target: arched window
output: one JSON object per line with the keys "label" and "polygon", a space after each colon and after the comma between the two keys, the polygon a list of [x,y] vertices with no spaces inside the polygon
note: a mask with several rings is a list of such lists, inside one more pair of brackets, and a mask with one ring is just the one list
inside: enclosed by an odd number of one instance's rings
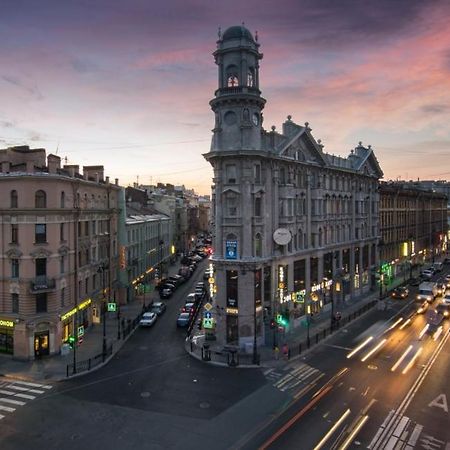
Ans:
{"label": "arched window", "polygon": [[232,65],[232,66],[227,67],[227,87],[237,87],[239,84],[238,70],[237,66]]}
{"label": "arched window", "polygon": [[255,257],[261,257],[262,255],[262,238],[260,233],[257,233],[254,238],[254,251]]}
{"label": "arched window", "polygon": [[46,208],[46,195],[45,191],[41,190],[37,190],[35,194],[35,208]]}
{"label": "arched window", "polygon": [[18,195],[16,190],[12,190],[10,193],[10,207],[13,208],[17,208],[18,206]]}
{"label": "arched window", "polygon": [[247,86],[249,87],[253,87],[255,84],[254,69],[252,68],[250,68],[247,75]]}
{"label": "arched window", "polygon": [[62,191],[60,197],[60,208],[65,208],[65,193],[66,192]]}

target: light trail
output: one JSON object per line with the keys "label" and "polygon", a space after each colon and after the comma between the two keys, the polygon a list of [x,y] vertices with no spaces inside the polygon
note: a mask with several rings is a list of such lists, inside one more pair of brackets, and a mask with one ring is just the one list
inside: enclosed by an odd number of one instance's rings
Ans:
{"label": "light trail", "polygon": [[422,330],[419,335],[419,340],[422,339],[422,338],[429,328],[429,324],[426,324],[424,328]]}
{"label": "light trail", "polygon": [[441,334],[443,330],[443,326],[440,326],[437,330],[433,335],[433,340],[436,341],[437,341],[437,340]]}
{"label": "light trail", "polygon": [[345,441],[339,448],[339,450],[343,450],[347,449],[357,434],[361,429],[369,418],[369,416],[368,415],[364,415],[360,420],[353,430],[352,432]]}
{"label": "light trail", "polygon": [[373,354],[387,342],[387,339],[383,339],[380,343],[367,353],[361,360],[363,362],[364,362]]}
{"label": "light trail", "polygon": [[416,360],[422,351],[423,349],[421,346],[408,364],[402,372],[402,374],[406,374],[413,365]]}
{"label": "light trail", "polygon": [[399,359],[394,365],[391,369],[392,372],[394,372],[405,358],[408,354],[413,348],[413,347],[411,344]]}
{"label": "light trail", "polygon": [[401,317],[392,325],[391,326],[387,331],[391,330],[396,327],[399,323],[403,321],[403,318]]}
{"label": "light trail", "polygon": [[371,336],[368,338],[361,344],[352,351],[347,355],[347,359],[349,359],[350,358],[365,346],[373,339],[373,336]]}
{"label": "light trail", "polygon": [[408,318],[399,328],[399,330],[403,330],[406,326],[408,324],[411,322],[411,318]]}
{"label": "light trail", "polygon": [[350,409],[347,409],[344,413],[333,426],[322,439],[314,448],[314,450],[318,450],[322,448],[324,444],[325,444],[335,431],[341,424],[350,413]]}

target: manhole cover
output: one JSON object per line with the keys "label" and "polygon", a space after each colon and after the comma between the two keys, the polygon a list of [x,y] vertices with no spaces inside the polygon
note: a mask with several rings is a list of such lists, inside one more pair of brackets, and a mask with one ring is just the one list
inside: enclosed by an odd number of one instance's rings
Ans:
{"label": "manhole cover", "polygon": [[199,406],[201,407],[199,408],[206,409],[210,407],[210,404],[207,402],[201,402]]}
{"label": "manhole cover", "polygon": [[375,365],[368,365],[368,367],[367,365],[368,369],[373,370],[377,370],[378,367]]}
{"label": "manhole cover", "polygon": [[146,398],[150,397],[151,393],[149,392],[143,392],[140,394],[142,398]]}
{"label": "manhole cover", "polygon": [[144,351],[148,350],[148,347],[146,346],[141,346],[140,345],[139,350]]}

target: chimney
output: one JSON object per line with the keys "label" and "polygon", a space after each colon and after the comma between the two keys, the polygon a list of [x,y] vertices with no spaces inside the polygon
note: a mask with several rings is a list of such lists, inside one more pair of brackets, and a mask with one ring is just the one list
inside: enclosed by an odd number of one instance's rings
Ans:
{"label": "chimney", "polygon": [[48,173],[50,174],[54,174],[58,173],[58,169],[60,169],[60,166],[61,158],[56,155],[50,154],[47,157]]}
{"label": "chimney", "polygon": [[71,177],[75,177],[76,174],[79,174],[79,165],[64,165],[64,169],[65,169],[69,171]]}
{"label": "chimney", "polygon": [[117,178],[115,178],[115,185],[118,185],[119,181],[119,179]]}
{"label": "chimney", "polygon": [[110,177],[108,176],[106,176],[105,181],[106,184],[109,184],[110,180]]}

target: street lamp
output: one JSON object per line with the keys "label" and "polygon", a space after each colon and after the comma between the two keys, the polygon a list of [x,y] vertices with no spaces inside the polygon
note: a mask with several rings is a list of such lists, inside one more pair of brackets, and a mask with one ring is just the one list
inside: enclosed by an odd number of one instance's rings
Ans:
{"label": "street lamp", "polygon": [[[254,321],[253,325],[254,325],[254,336],[253,345],[253,364],[258,365],[259,365],[259,356],[257,352],[257,322],[256,301],[256,297],[254,294],[254,318],[253,316]],[[253,270],[254,278],[254,290],[259,289],[261,285],[262,274],[262,270],[260,269],[255,269]],[[258,282],[257,283],[256,275],[259,270],[259,274],[260,273]]]}
{"label": "street lamp", "polygon": [[102,354],[103,362],[104,362],[106,355],[106,281],[105,277],[106,271],[109,267],[107,263],[102,263],[99,267],[97,272],[102,274],[102,310],[103,332]]}
{"label": "street lamp", "polygon": [[162,268],[163,252],[163,248],[164,242],[161,238],[161,240],[159,240],[159,275],[161,280],[163,278],[162,273]]}
{"label": "street lamp", "polygon": [[384,242],[381,238],[378,243],[379,253],[379,299],[381,302],[383,295],[383,278],[382,267],[382,247],[384,246]]}

